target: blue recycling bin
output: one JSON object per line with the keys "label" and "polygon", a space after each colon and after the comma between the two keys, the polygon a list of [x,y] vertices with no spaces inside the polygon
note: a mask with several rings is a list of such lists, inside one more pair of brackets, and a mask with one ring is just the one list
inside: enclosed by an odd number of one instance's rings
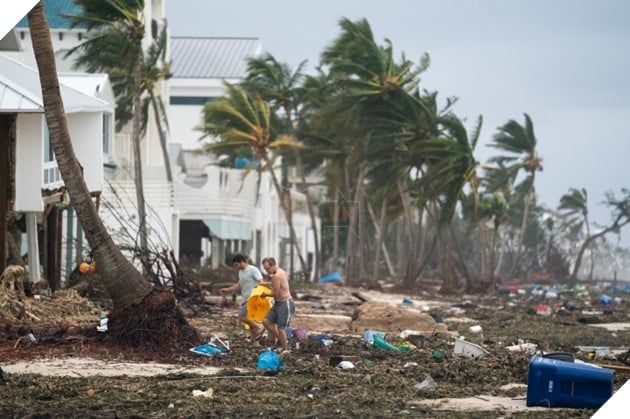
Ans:
{"label": "blue recycling bin", "polygon": [[613,395],[613,381],[614,371],[609,369],[601,368],[586,364],[570,362],[535,356],[530,361],[528,371],[527,406],[563,407],[578,408],[599,408]]}

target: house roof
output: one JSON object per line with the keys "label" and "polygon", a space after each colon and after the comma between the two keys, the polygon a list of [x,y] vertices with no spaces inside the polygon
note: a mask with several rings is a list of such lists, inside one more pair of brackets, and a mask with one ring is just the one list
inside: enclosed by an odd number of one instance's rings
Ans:
{"label": "house roof", "polygon": [[[44,108],[38,72],[34,69],[0,54],[0,112],[43,112]],[[60,82],[60,89],[66,113],[87,112],[97,112],[104,111],[109,109],[108,103],[84,93]]]}
{"label": "house roof", "polygon": [[237,79],[243,78],[246,72],[248,58],[258,55],[261,51],[262,45],[260,39],[256,38],[203,37],[171,37],[171,44],[172,74],[174,78],[204,78]]}
{"label": "house roof", "polygon": [[[72,0],[44,0],[44,8],[49,27],[51,28],[70,29],[72,23],[63,15],[72,14],[81,14],[83,9]],[[22,20],[21,19],[15,27],[24,28],[28,28],[28,20],[26,16]]]}
{"label": "house roof", "polygon": [[113,101],[114,96],[109,78],[109,76],[105,73],[59,73],[59,81],[64,84],[87,95],[98,98],[106,102]]}

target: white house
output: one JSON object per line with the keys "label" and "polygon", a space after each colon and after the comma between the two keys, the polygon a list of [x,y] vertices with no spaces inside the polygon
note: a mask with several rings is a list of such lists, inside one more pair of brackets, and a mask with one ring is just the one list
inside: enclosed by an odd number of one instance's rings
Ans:
{"label": "white house", "polygon": [[[149,232],[154,239],[171,244],[177,256],[197,254],[196,262],[210,261],[215,267],[230,252],[245,251],[256,261],[265,256],[276,256],[284,266],[290,266],[288,241],[289,233],[276,195],[266,174],[262,174],[259,198],[255,198],[256,173],[252,173],[243,180],[244,170],[234,167],[219,167],[214,157],[194,155],[202,133],[196,129],[201,121],[203,103],[224,95],[224,82],[237,83],[245,76],[247,58],[261,54],[261,40],[253,38],[172,37],[167,48],[167,59],[171,56],[173,77],[157,87],[161,96],[168,99],[167,105],[170,127],[169,141],[172,168],[176,178],[171,185],[166,179],[164,162],[156,124],[151,113],[146,134],[141,143],[143,182],[149,217]],[[100,170],[102,201],[111,204],[115,194],[130,198],[117,201],[129,215],[135,212],[135,190],[133,180],[133,153],[129,126],[114,134],[114,100],[102,75],[87,75],[74,68],[74,56],[66,57],[66,51],[84,41],[86,34],[83,28],[72,28],[65,14],[81,14],[81,9],[71,0],[44,0],[62,83],[87,97],[104,101],[101,126],[105,140],[100,146],[101,153],[92,153],[92,158],[100,160],[92,166]],[[0,41],[6,55],[31,67],[34,61],[27,22],[24,18],[14,30]],[[294,190],[291,195],[294,202],[296,232],[306,260],[313,260],[314,242],[308,214],[303,209],[304,195]],[[147,48],[166,25],[165,0],[144,0],[146,33],[143,45]],[[79,253],[83,246],[79,226],[75,226],[73,231],[67,230],[65,235],[76,238]],[[101,215],[108,227],[115,229],[120,221],[101,210]],[[200,230],[208,233],[203,237],[196,238]],[[50,175],[54,179],[54,168],[49,167]],[[194,224],[203,228],[190,230]],[[66,263],[66,270],[71,270],[71,263]],[[42,166],[55,164],[42,161]],[[297,266],[297,254],[292,265]]]}
{"label": "white house", "polygon": [[[291,265],[289,239],[290,233],[269,173],[261,173],[259,186],[257,172],[240,168],[237,162],[220,161],[209,155],[199,153],[203,104],[225,95],[225,83],[239,83],[246,75],[247,59],[259,55],[263,48],[258,38],[210,37],[171,37],[172,77],[169,81],[169,109],[172,154],[180,172],[175,183],[176,205],[180,220],[179,255],[195,261],[208,261],[215,267],[231,253],[246,252],[257,264],[264,256],[274,256],[288,269]],[[314,237],[304,195],[292,189],[294,227],[304,258],[311,267],[314,263]],[[298,255],[294,254],[293,266],[298,270]]]}
{"label": "white house", "polygon": [[[75,225],[59,171],[51,146],[45,119],[39,76],[36,70],[0,54],[0,114],[12,115],[15,125],[15,185],[14,212],[23,214],[26,218],[30,279],[37,280],[39,276],[39,251],[37,223],[46,225],[44,238],[47,242],[44,253],[46,259],[44,269],[47,275],[57,276],[61,274],[62,253],[72,253]],[[70,86],[74,84],[85,90],[97,80],[101,96],[105,98],[113,96],[106,75],[90,75],[86,77],[76,76],[62,78],[60,88],[74,150],[77,158],[82,167],[88,188],[95,198],[99,197],[103,187],[104,145],[111,143],[113,132],[114,104]],[[63,251],[61,245],[63,238],[59,233],[64,225],[71,234]]]}

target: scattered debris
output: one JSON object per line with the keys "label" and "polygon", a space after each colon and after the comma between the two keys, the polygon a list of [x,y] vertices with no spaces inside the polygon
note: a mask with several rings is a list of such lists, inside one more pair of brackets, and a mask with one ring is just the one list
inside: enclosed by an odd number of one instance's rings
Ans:
{"label": "scattered debris", "polygon": [[483,331],[482,327],[479,325],[474,325],[476,326],[471,326],[469,329],[471,333],[476,334],[481,334]]}
{"label": "scattered debris", "polygon": [[355,366],[352,362],[348,361],[341,361],[338,365],[339,368],[346,370],[355,368]]}
{"label": "scattered debris", "polygon": [[273,351],[269,350],[261,353],[258,358],[256,365],[257,369],[273,372],[278,371],[281,367],[281,361],[279,355]]}
{"label": "scattered debris", "polygon": [[536,353],[538,347],[536,344],[523,342],[515,345],[507,346],[506,349],[511,352],[523,352],[528,354],[532,354]]}
{"label": "scattered debris", "polygon": [[473,358],[482,358],[488,354],[489,352],[485,349],[479,345],[466,341],[462,339],[455,340],[454,353],[461,356]]}
{"label": "scattered debris", "polygon": [[208,388],[208,389],[204,391],[200,390],[192,390],[192,396],[197,398],[198,397],[208,398],[212,398],[214,393],[214,391],[212,388]]}
{"label": "scattered debris", "polygon": [[431,376],[427,374],[425,380],[420,383],[414,384],[414,388],[418,390],[432,390],[436,388],[437,386],[436,382],[434,380]]}

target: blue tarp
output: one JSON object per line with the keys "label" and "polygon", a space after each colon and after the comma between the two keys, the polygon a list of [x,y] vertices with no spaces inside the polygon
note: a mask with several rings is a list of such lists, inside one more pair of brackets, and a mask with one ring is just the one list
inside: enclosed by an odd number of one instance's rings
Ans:
{"label": "blue tarp", "polygon": [[340,274],[336,271],[326,275],[320,277],[318,282],[321,284],[336,282],[343,282],[343,280]]}

